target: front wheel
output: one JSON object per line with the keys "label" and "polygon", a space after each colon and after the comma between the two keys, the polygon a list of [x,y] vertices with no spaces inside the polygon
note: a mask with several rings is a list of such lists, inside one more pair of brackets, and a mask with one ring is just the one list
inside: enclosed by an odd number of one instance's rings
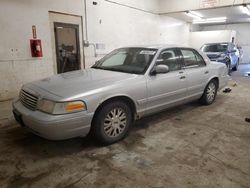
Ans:
{"label": "front wheel", "polygon": [[215,99],[217,94],[218,84],[216,80],[214,79],[210,81],[207,85],[201,98],[200,97],[200,102],[205,105],[209,105],[213,103]]}
{"label": "front wheel", "polygon": [[93,127],[93,133],[95,138],[102,144],[111,144],[116,142],[124,138],[127,134],[132,123],[132,115],[131,110],[127,104],[121,101],[115,101],[107,104],[102,107],[96,115],[92,125]]}

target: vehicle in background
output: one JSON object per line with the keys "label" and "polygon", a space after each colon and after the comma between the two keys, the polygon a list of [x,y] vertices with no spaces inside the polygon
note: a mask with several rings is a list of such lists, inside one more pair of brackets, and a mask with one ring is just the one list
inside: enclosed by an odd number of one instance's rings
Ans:
{"label": "vehicle in background", "polygon": [[201,51],[203,51],[209,58],[212,61],[220,62],[226,64],[226,65],[228,68],[229,73],[231,70],[236,71],[238,67],[240,60],[240,55],[238,50],[236,46],[232,43],[227,42],[225,43],[209,43],[205,44],[201,47]]}
{"label": "vehicle in background", "polygon": [[237,45],[237,48],[239,56],[239,64],[242,63],[243,57],[243,50],[241,46]]}
{"label": "vehicle in background", "polygon": [[227,68],[223,63],[211,62],[205,54],[192,48],[172,46],[151,46],[147,47],[130,47],[117,49],[104,57],[89,69],[70,72],[57,75],[41,80],[25,84],[22,88],[19,96],[13,103],[13,112],[16,119],[21,125],[36,134],[42,137],[53,140],[59,140],[88,135],[89,131],[94,135],[96,139],[105,144],[110,144],[120,140],[126,136],[133,121],[147,115],[178,105],[199,99],[203,104],[208,105],[214,102],[218,90],[226,86],[229,77],[227,73]]}

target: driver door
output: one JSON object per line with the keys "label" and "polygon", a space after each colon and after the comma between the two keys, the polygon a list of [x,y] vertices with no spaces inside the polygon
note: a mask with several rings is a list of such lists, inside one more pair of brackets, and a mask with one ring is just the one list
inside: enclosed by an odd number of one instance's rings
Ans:
{"label": "driver door", "polygon": [[185,98],[187,95],[187,83],[185,70],[182,70],[182,64],[180,59],[177,53],[176,49],[164,49],[160,54],[156,61],[156,65],[163,64],[169,66],[169,72],[167,73],[152,75],[147,75],[147,85],[148,89],[147,104],[147,113],[152,113],[172,106],[183,103]]}

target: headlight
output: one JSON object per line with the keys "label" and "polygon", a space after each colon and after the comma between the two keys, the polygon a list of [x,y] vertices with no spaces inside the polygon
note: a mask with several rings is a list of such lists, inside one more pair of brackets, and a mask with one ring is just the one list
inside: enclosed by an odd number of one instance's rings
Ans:
{"label": "headlight", "polygon": [[222,53],[222,55],[221,53],[218,59],[225,59],[226,58],[226,54]]}
{"label": "headlight", "polygon": [[52,114],[54,110],[55,104],[55,103],[49,100],[48,100],[43,99],[38,102],[38,107],[37,109],[44,112]]}
{"label": "headlight", "polygon": [[79,101],[63,102],[54,102],[49,100],[43,99],[41,100],[40,100],[38,104],[38,108],[37,109],[44,112],[51,114],[55,114],[56,115],[70,113],[82,111],[87,109],[85,104],[83,101]]}

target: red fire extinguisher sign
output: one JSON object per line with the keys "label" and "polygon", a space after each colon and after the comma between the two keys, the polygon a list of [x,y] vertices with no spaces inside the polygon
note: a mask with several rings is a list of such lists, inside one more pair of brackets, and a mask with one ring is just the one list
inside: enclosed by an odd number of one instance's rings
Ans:
{"label": "red fire extinguisher sign", "polygon": [[36,27],[34,24],[32,27],[32,31],[33,39],[30,39],[30,43],[31,53],[32,57],[43,57],[42,47],[42,43],[40,39],[37,39],[37,36]]}

